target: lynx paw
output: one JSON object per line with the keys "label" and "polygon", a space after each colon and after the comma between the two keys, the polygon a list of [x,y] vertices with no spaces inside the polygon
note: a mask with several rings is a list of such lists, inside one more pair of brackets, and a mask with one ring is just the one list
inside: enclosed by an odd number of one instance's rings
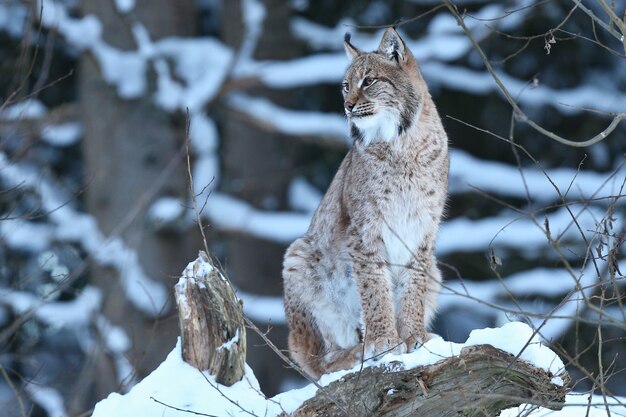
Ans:
{"label": "lynx paw", "polygon": [[371,343],[366,351],[367,352],[366,357],[369,358],[373,358],[377,359],[384,355],[388,353],[402,354],[407,352],[407,346],[403,340],[397,337],[384,337],[376,339],[373,343]]}
{"label": "lynx paw", "polygon": [[416,350],[433,337],[437,337],[437,335],[429,333],[421,334],[410,335],[406,340],[406,344],[408,349],[408,352],[412,352]]}

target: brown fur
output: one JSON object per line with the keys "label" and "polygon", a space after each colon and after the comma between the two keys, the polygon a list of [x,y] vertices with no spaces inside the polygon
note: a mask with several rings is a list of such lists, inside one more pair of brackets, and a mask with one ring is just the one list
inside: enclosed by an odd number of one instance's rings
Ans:
{"label": "brown fur", "polygon": [[291,245],[285,255],[283,274],[286,312],[290,331],[289,346],[292,357],[307,372],[316,378],[324,373],[354,366],[358,361],[388,351],[399,353],[415,349],[428,338],[427,327],[434,314],[441,277],[433,254],[437,232],[447,193],[448,163],[447,138],[436,109],[412,54],[394,29],[387,29],[378,50],[372,53],[362,53],[346,40],[345,48],[352,61],[344,81],[344,100],[355,146],[347,154],[314,216],[307,233]]}

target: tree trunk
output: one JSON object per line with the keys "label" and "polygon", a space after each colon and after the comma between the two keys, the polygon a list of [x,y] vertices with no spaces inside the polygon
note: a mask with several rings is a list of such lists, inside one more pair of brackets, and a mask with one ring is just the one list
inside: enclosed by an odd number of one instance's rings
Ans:
{"label": "tree trunk", "polygon": [[[152,229],[145,220],[145,214],[151,203],[164,195],[181,197],[184,202],[187,194],[184,160],[179,152],[184,143],[185,131],[184,122],[175,124],[172,116],[154,105],[150,93],[138,99],[124,100],[119,98],[114,88],[105,83],[95,59],[85,53],[81,59],[79,75],[79,90],[85,135],[83,146],[85,169],[85,201],[88,212],[94,215],[102,233],[120,235],[127,246],[135,250],[144,272],[151,278],[170,288],[182,265],[193,256],[199,246],[195,228],[193,237],[174,233],[166,235]],[[114,324],[122,327],[131,339],[132,347],[127,356],[140,378],[154,369],[174,346],[177,334],[173,310],[162,310],[173,319],[156,319],[145,316],[131,305],[125,295],[115,271],[93,265],[90,276],[91,282],[102,289],[104,295],[103,314]],[[164,0],[139,0],[132,13],[148,30],[153,40],[172,35],[188,36],[193,34],[195,25],[195,8],[193,0],[170,1]],[[82,411],[94,401],[122,388],[115,374],[115,366],[102,348],[95,350],[91,369],[87,369],[77,383],[70,411]],[[82,4],[82,13],[96,15],[103,25],[103,36],[106,42],[117,48],[128,50],[137,48],[130,30],[132,21],[116,12],[114,1],[86,0]],[[179,158],[174,163],[174,169],[163,178],[163,185],[154,191],[150,189],[171,164],[173,158]]]}
{"label": "tree trunk", "polygon": [[[286,210],[286,196],[289,183],[298,169],[310,156],[310,148],[297,143],[284,136],[260,129],[239,113],[224,106],[222,136],[223,161],[221,186],[223,190],[246,201],[259,209]],[[282,295],[282,259],[286,249],[285,245],[241,235],[226,237],[227,255],[225,265],[236,286],[246,292],[263,295]],[[276,60],[293,58],[301,55],[300,47],[290,34],[291,7],[288,0],[262,0],[267,12],[263,24],[263,28],[255,54],[255,58],[261,60],[269,59]],[[248,333],[248,362],[254,371],[265,393],[270,396],[278,392],[288,372],[262,339],[253,332]],[[241,1],[228,1],[223,3],[223,17],[222,38],[236,50],[240,46],[243,33]],[[287,107],[296,107],[299,97],[295,91],[275,91],[265,88],[259,88],[248,93],[258,96],[268,97],[277,104]],[[279,347],[286,347],[287,331],[285,326],[274,323],[258,323],[258,327],[264,330],[271,328],[267,336]]]}

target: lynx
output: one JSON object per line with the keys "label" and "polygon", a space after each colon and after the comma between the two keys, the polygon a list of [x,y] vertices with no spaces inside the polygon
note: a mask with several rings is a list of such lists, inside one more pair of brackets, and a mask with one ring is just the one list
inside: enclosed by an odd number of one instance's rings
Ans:
{"label": "lynx", "polygon": [[435,240],[446,199],[449,163],[447,137],[436,109],[414,57],[394,27],[384,33],[377,51],[363,53],[350,43],[350,37],[347,33],[343,44],[351,62],[343,82],[344,107],[354,145],[347,154],[319,206],[305,235],[291,244],[285,255],[283,269],[285,309],[289,327],[289,348],[292,358],[313,378],[335,370],[351,368],[360,361],[387,352],[402,353],[414,350],[429,338],[426,328],[434,315],[441,278],[434,255]]}

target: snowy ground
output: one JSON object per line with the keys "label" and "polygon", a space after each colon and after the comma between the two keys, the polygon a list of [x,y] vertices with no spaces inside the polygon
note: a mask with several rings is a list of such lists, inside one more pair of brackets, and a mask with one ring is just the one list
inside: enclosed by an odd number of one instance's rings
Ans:
{"label": "snowy ground", "polygon": [[[275,416],[283,411],[292,412],[304,401],[316,393],[317,388],[312,384],[299,389],[289,391],[268,399],[261,393],[258,383],[251,369],[247,367],[244,379],[229,388],[216,383],[214,378],[193,368],[181,360],[180,342],[162,364],[152,373],[125,395],[114,393],[96,405],[93,417],[128,416],[162,417],[189,416],[191,412],[214,416],[238,416],[242,415]],[[438,338],[429,341],[420,349],[412,353],[403,355],[387,355],[377,362],[369,361],[366,366],[376,365],[392,361],[401,361],[407,369],[436,362],[444,358],[459,354],[463,347],[487,343],[513,354],[554,374],[553,383],[560,385],[562,381],[559,376],[564,366],[557,355],[533,337],[533,330],[523,323],[513,322],[496,329],[474,330],[464,344],[457,344]],[[606,416],[608,406],[614,416],[626,415],[626,408],[622,405],[626,399],[607,398],[606,406],[602,397],[572,394],[567,397],[567,405],[562,411],[556,412],[542,409],[532,412],[531,416]],[[320,384],[324,386],[340,378],[350,371],[341,371],[321,377]],[[528,407],[521,406],[505,411],[502,415],[508,417],[527,415]]]}

